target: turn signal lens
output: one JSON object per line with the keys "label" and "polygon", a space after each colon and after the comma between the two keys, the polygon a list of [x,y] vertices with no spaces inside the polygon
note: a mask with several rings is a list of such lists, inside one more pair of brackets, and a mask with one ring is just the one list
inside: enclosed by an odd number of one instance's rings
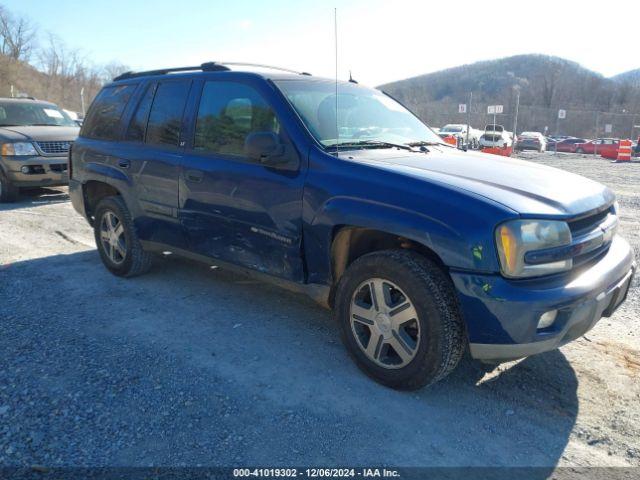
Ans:
{"label": "turn signal lens", "polygon": [[2,156],[14,156],[15,154],[15,150],[13,146],[13,144],[2,144],[2,148],[1,150]]}
{"label": "turn signal lens", "polygon": [[516,259],[517,250],[516,241],[515,237],[513,233],[507,226],[503,225],[500,229],[500,236],[502,244],[502,250],[503,250],[507,268],[512,271],[516,268],[516,264],[517,258]]}

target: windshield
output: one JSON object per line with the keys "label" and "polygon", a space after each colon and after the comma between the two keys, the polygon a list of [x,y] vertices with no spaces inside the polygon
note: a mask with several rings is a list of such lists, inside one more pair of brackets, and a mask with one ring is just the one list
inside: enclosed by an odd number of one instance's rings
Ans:
{"label": "windshield", "polygon": [[462,131],[462,127],[458,126],[446,126],[441,129],[442,132],[453,132],[455,133],[460,132]]}
{"label": "windshield", "polygon": [[77,124],[56,106],[34,102],[21,101],[19,102],[0,102],[0,126],[31,126],[35,125],[42,126],[77,126]]}
{"label": "windshield", "polygon": [[275,83],[290,102],[314,137],[325,147],[346,144],[374,145],[378,142],[401,145],[424,143],[442,143],[441,138],[401,105],[380,91],[352,84],[338,83],[337,118],[336,120],[336,84],[329,81],[307,80],[280,80]]}

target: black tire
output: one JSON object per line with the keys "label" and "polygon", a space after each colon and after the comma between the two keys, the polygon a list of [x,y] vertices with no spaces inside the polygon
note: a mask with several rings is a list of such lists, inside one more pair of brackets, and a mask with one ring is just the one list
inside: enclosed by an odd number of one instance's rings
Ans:
{"label": "black tire", "polygon": [[[147,272],[151,266],[152,260],[152,255],[144,250],[141,245],[138,237],[130,214],[122,198],[118,196],[105,197],[100,201],[95,211],[94,230],[94,234],[98,251],[103,262],[107,269],[115,275],[123,277],[133,277]],[[104,217],[110,213],[114,215],[122,224],[125,243],[125,254],[120,262],[116,262],[111,259],[101,239],[101,228]]]}
{"label": "black tire", "polygon": [[583,154],[584,152],[585,151],[581,148],[577,148],[576,151],[577,154]]}
{"label": "black tire", "polygon": [[[334,314],[339,325],[343,341],[353,359],[365,373],[378,382],[391,388],[411,390],[420,388],[438,381],[453,371],[464,353],[467,344],[465,331],[453,286],[449,278],[434,262],[415,252],[406,250],[387,250],[364,255],[351,264],[339,282],[336,293]],[[368,357],[360,346],[351,325],[351,303],[358,288],[371,278],[380,278],[394,283],[407,294],[417,313],[417,320],[420,324],[418,344],[414,358],[401,368],[384,368]]]}
{"label": "black tire", "polygon": [[14,202],[17,198],[20,190],[16,187],[6,178],[4,174],[0,171],[0,202],[5,203]]}

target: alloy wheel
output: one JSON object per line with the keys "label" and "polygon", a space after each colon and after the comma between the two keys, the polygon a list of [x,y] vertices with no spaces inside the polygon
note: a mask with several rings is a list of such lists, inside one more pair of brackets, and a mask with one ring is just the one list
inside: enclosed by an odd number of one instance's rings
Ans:
{"label": "alloy wheel", "polygon": [[359,347],[371,361],[384,368],[395,369],[404,367],[415,358],[420,344],[420,325],[417,312],[410,298],[395,284],[389,280],[378,278],[372,278],[360,284],[352,297],[350,309],[350,322],[352,331]]}
{"label": "alloy wheel", "polygon": [[114,212],[107,210],[102,217],[100,225],[100,239],[105,253],[114,264],[121,264],[125,258],[127,249],[126,240],[124,232],[124,226],[120,219]]}

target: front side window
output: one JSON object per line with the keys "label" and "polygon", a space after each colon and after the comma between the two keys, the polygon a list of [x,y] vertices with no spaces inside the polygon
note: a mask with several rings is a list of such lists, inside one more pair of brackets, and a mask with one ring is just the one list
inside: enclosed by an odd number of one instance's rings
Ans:
{"label": "front side window", "polygon": [[311,80],[282,80],[276,82],[278,88],[282,91],[299,115],[313,136],[323,145],[328,148],[340,144],[375,142],[387,142],[399,144],[409,144],[421,142],[442,144],[442,139],[408,110],[388,96],[377,90],[351,84],[339,83],[337,99],[335,82]]}
{"label": "front side window", "polygon": [[207,81],[204,86],[201,97],[196,124],[194,143],[194,149],[223,155],[244,156],[244,146],[246,138],[251,132],[269,132],[280,133],[280,126],[273,111],[264,99],[254,88],[241,83],[217,81]]}
{"label": "front side window", "polygon": [[95,99],[92,104],[82,128],[81,135],[86,137],[99,139],[112,140],[116,140],[120,129],[120,120],[123,112],[137,85],[117,85],[104,88]]}
{"label": "front side window", "polygon": [[151,144],[173,146],[178,146],[182,127],[182,119],[188,96],[191,83],[191,80],[178,80],[176,81],[168,81],[160,83],[157,88],[149,115],[146,134],[146,143]]}

